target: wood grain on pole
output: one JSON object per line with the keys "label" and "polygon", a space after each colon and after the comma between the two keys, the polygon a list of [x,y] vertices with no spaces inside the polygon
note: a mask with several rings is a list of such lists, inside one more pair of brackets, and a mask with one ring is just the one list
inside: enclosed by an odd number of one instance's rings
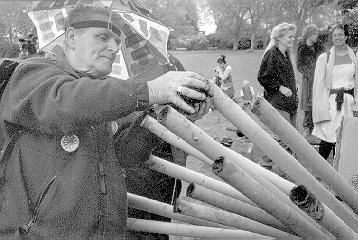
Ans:
{"label": "wood grain on pole", "polygon": [[266,225],[233,213],[219,209],[214,208],[206,205],[195,203],[191,201],[186,200],[186,198],[178,198],[175,204],[175,210],[185,215],[203,219],[217,223],[221,223],[225,225],[252,232],[281,239],[301,239],[296,236],[272,227]]}
{"label": "wood grain on pole", "polygon": [[290,199],[298,206],[310,216],[317,221],[320,225],[325,227],[326,229],[330,229],[330,232],[338,239],[346,239],[344,240],[358,239],[358,235],[350,228],[328,208],[323,204],[311,193],[302,185],[299,185],[291,190]]}
{"label": "wood grain on pole", "polygon": [[[282,117],[272,105],[262,98],[256,98],[252,104],[252,112],[256,114],[260,120],[280,137],[285,143],[289,144],[290,148],[299,156],[297,159],[302,165],[307,167],[318,177],[323,181],[352,208],[355,213],[358,213],[358,192],[353,189],[351,185],[327,162],[306,140],[297,130]],[[307,187],[311,189],[306,183]]]}
{"label": "wood grain on pole", "polygon": [[299,236],[305,239],[310,239],[314,240],[319,239],[331,239],[326,235],[320,231],[303,218],[300,214],[296,214],[296,212],[286,204],[265,188],[231,161],[220,157],[213,165],[213,172],[232,186],[241,191],[259,206],[263,208],[264,210],[289,227]]}
{"label": "wood grain on pole", "polygon": [[312,219],[300,209],[289,199],[288,195],[295,184],[290,182],[267,170],[236,152],[224,146],[215,140],[194,124],[187,119],[170,106],[163,107],[159,114],[159,122],[165,126],[175,134],[203,153],[211,159],[216,159],[222,156],[232,161],[272,192],[283,201],[291,208],[295,210],[297,214],[299,214],[305,218],[310,224],[325,233],[331,235],[326,230]]}
{"label": "wood grain on pole", "polygon": [[217,192],[193,183],[189,183],[191,184],[187,187],[187,191],[186,195],[189,197],[206,203],[224,210],[246,217],[253,220],[264,224],[281,230],[287,232],[291,232],[290,229],[285,226],[279,221],[275,218],[260,208],[253,206],[236,199],[229,197]]}
{"label": "wood grain on pole", "polygon": [[239,200],[243,202],[247,203],[251,205],[256,205],[249,199],[237,190],[231,186],[225,183],[189,169],[170,162],[160,158],[156,156],[151,155],[145,163],[150,169],[160,172],[172,177],[185,181],[189,183],[195,183],[202,186]]}
{"label": "wood grain on pole", "polygon": [[166,142],[182,150],[188,154],[198,159],[207,164],[212,165],[213,161],[207,157],[202,153],[196,149],[191,146],[186,142],[182,139],[174,134],[161,124],[159,123],[153,118],[147,115],[143,120],[140,125],[145,128]]}
{"label": "wood grain on pole", "polygon": [[144,211],[152,213],[182,222],[195,225],[206,226],[211,227],[231,229],[235,229],[235,228],[223,225],[223,224],[211,222],[209,221],[184,215],[179,213],[175,213],[173,210],[173,205],[168,204],[151,199],[142,196],[134,195],[136,194],[127,193],[128,205],[133,208]]}
{"label": "wood grain on pole", "polygon": [[237,230],[217,228],[202,226],[196,226],[185,224],[175,223],[171,223],[149,220],[138,219],[132,218],[127,218],[127,229],[132,231],[143,232],[157,233],[178,236],[182,236],[194,238],[226,239],[247,240],[273,240],[274,238],[246,231],[241,230]]}
{"label": "wood grain on pole", "polygon": [[340,218],[351,228],[358,233],[358,217],[349,209],[336,199],[334,195],[316,180],[315,176],[311,175],[296,159],[283,148],[266,132],[238,105],[224,94],[217,86],[212,86],[214,93],[213,101],[215,108],[223,114],[232,124],[241,129],[244,134],[254,143],[261,148],[269,158],[273,160],[282,169],[298,184],[304,185],[332,210]]}

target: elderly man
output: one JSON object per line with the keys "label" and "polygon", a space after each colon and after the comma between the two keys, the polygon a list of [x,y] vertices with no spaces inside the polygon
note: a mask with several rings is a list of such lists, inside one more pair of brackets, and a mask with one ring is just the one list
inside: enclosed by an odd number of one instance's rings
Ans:
{"label": "elderly man", "polygon": [[1,167],[0,204],[0,239],[11,239],[15,236],[27,239],[125,239],[127,209],[125,179],[126,175],[119,160],[114,155],[112,136],[116,131],[111,122],[132,112],[147,109],[150,105],[171,103],[189,113],[194,113],[196,110],[181,99],[177,94],[177,88],[181,88],[181,94],[193,99],[204,100],[206,96],[188,87],[192,87],[208,91],[209,87],[203,77],[191,72],[169,72],[150,81],[123,81],[105,76],[111,72],[113,62],[120,46],[120,28],[111,22],[112,15],[103,8],[81,7],[71,12],[69,16],[65,36],[64,48],[56,47],[52,58],[32,58],[21,62],[13,74],[3,95],[0,106],[2,131],[7,135],[2,154],[2,162],[8,162],[5,169]]}

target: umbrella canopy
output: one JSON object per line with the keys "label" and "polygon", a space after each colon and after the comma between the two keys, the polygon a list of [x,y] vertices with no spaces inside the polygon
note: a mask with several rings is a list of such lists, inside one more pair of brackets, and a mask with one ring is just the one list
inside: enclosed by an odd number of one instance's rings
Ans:
{"label": "umbrella canopy", "polygon": [[41,50],[48,52],[52,50],[54,46],[63,44],[65,28],[65,21],[71,11],[77,7],[83,5],[102,7],[111,9],[112,13],[120,16],[113,19],[118,22],[117,25],[121,26],[122,33],[120,37],[122,41],[121,49],[113,65],[111,76],[124,80],[126,80],[144,72],[145,70],[158,63],[163,64],[168,62],[167,55],[167,43],[170,31],[167,27],[160,23],[158,19],[147,10],[133,0],[110,1],[100,0],[43,0],[37,4],[33,10],[28,13],[30,18],[36,26],[39,42],[39,46]]}

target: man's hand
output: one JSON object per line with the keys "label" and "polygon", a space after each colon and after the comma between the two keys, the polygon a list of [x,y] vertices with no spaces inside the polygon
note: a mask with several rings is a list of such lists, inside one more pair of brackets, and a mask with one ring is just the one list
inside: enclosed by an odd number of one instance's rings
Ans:
{"label": "man's hand", "polygon": [[287,97],[293,96],[292,95],[292,91],[288,88],[281,85],[279,88],[279,91],[284,95]]}
{"label": "man's hand", "polygon": [[180,94],[189,98],[203,101],[206,99],[206,95],[189,88],[190,87],[200,89],[207,91],[210,89],[207,79],[196,73],[190,72],[171,71],[151,81],[148,81],[147,83],[149,91],[149,100],[150,104],[165,104],[172,103],[183,110],[191,114],[197,113],[195,109],[184,101],[177,92],[178,89],[180,89]]}
{"label": "man's hand", "polygon": [[208,113],[211,106],[211,101],[210,97],[207,97],[205,101],[200,103],[196,103],[194,106],[194,108],[196,112],[194,114],[188,115],[187,114],[187,119],[194,122],[195,121],[200,119],[207,113]]}

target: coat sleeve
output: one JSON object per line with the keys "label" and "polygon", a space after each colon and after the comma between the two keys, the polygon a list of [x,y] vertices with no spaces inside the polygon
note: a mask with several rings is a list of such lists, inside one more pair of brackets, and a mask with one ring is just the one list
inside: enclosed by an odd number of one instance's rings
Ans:
{"label": "coat sleeve", "polygon": [[313,88],[312,107],[312,111],[313,123],[317,123],[332,120],[329,112],[329,89],[325,83],[326,68],[327,62],[327,54],[323,53],[318,57],[315,70]]}
{"label": "coat sleeve", "polygon": [[277,74],[275,70],[275,64],[274,57],[272,52],[266,52],[261,62],[260,68],[258,74],[258,81],[264,88],[267,92],[271,92],[272,93],[277,92],[280,86],[280,82],[277,78]]}
{"label": "coat sleeve", "polygon": [[57,132],[67,132],[77,129],[96,125],[102,122],[114,120],[124,116],[135,110],[139,110],[148,107],[148,90],[145,82],[141,83],[135,83],[112,78],[100,80],[87,77],[77,78],[54,65],[44,60],[34,60],[27,62],[23,62],[14,73],[10,81],[8,89],[8,96],[2,118],[10,122],[18,124],[29,129],[39,130],[50,133]]}

